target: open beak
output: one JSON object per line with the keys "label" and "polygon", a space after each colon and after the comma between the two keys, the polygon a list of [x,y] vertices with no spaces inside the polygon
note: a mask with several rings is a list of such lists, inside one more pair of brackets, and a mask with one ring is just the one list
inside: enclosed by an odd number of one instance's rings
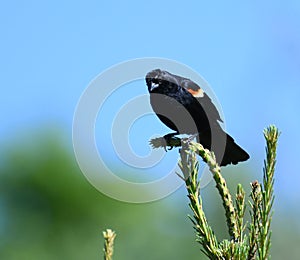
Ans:
{"label": "open beak", "polygon": [[157,83],[151,82],[150,92],[151,90],[152,92],[155,88],[159,87],[159,84]]}

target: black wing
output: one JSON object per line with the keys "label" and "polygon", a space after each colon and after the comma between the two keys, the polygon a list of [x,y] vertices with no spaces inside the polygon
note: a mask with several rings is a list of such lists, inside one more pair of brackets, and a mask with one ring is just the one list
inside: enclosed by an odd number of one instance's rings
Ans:
{"label": "black wing", "polygon": [[198,101],[206,113],[210,120],[223,122],[216,107],[215,106],[208,95],[201,89],[199,85],[198,85],[194,82],[192,80],[174,75],[177,79],[181,87],[182,87],[187,90],[190,94],[192,94],[194,98]]}

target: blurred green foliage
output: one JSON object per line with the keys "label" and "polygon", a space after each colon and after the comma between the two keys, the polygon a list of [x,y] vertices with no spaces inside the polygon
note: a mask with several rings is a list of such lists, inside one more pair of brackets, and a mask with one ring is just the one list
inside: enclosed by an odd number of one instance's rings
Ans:
{"label": "blurred green foliage", "polygon": [[[114,200],[103,195],[89,184],[78,168],[71,149],[62,136],[45,132],[44,134],[34,134],[24,137],[24,141],[9,141],[1,146],[0,157],[0,259],[75,259],[102,259],[102,248],[103,244],[102,231],[109,227],[115,230],[117,234],[115,245],[114,259],[206,259],[199,249],[199,245],[195,241],[195,235],[187,215],[191,213],[187,205],[188,201],[184,189],[179,190],[167,198],[157,202],[142,204],[130,204]],[[298,244],[299,234],[294,228],[287,229],[284,223],[284,216],[276,217],[277,211],[275,207],[272,254],[272,259],[281,259],[289,254],[290,259],[296,259],[299,254]],[[209,185],[203,192],[203,200],[208,219],[220,238],[226,233],[226,225],[223,210],[217,193],[213,185]],[[251,175],[247,177],[235,172],[230,168],[224,176],[229,178],[228,182],[235,188],[237,182],[242,182],[245,187],[253,179]]]}

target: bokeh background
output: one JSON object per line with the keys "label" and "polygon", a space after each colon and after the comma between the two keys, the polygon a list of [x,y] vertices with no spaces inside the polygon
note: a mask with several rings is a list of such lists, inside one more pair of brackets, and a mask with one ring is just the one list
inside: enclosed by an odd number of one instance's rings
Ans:
{"label": "bokeh background", "polygon": [[[163,200],[145,204],[129,204],[106,197],[89,184],[78,168],[72,148],[72,121],[75,108],[81,94],[92,79],[102,71],[117,63],[130,59],[155,56],[176,60],[193,68],[207,80],[220,101],[227,124],[227,129],[251,155],[251,160],[235,167],[226,167],[224,173],[232,190],[240,182],[249,189],[250,180],[261,179],[264,154],[264,140],[261,131],[270,124],[276,124],[282,132],[278,148],[273,226],[272,259],[298,259],[300,235],[299,214],[299,148],[300,44],[300,1],[190,1],[49,1],[24,1],[8,1],[0,3],[0,80],[1,84],[0,107],[0,259],[100,259],[102,255],[102,229],[111,228],[117,231],[115,250],[115,259],[199,259],[204,258],[195,239],[191,224],[187,217],[189,210],[185,191],[183,187]],[[220,202],[212,183],[202,191],[207,215],[219,238],[226,238],[226,226]],[[154,116],[143,119],[157,133],[165,134],[167,130]],[[121,98],[148,93],[142,80],[140,89],[130,87]],[[143,124],[136,124],[134,140],[145,140]],[[177,152],[171,151],[172,156],[177,157]],[[133,142],[136,147],[140,142]]]}

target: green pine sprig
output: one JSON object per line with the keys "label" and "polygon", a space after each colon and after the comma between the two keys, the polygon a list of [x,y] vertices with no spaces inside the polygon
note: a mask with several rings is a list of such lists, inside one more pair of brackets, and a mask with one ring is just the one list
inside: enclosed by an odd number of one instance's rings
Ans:
{"label": "green pine sprig", "polygon": [[[245,197],[245,192],[241,184],[238,185],[234,203],[228,188],[226,182],[221,173],[221,168],[217,163],[213,152],[206,149],[200,144],[192,141],[192,138],[184,138],[172,137],[167,139],[159,138],[152,140],[151,144],[154,148],[165,147],[177,147],[181,146],[179,165],[183,175],[181,177],[185,182],[189,200],[189,205],[193,213],[193,217],[190,217],[196,231],[197,241],[201,244],[203,252],[211,259],[268,259],[270,256],[272,208],[274,201],[274,175],[275,169],[277,144],[279,136],[279,131],[275,126],[271,126],[264,130],[264,134],[266,142],[266,159],[264,164],[263,177],[263,183],[261,184],[257,181],[251,182],[250,223],[245,224],[244,220],[246,208]],[[221,197],[225,213],[230,239],[228,240],[219,241],[210,226],[203,210],[202,201],[200,190],[200,184],[198,178],[199,163],[197,159],[197,155],[201,156],[203,161],[207,163],[215,181],[216,187]]]}
{"label": "green pine sprig", "polygon": [[103,247],[104,255],[104,260],[112,260],[113,252],[114,240],[116,236],[116,233],[110,229],[105,229],[107,230],[103,231],[104,243],[104,249]]}
{"label": "green pine sprig", "polygon": [[[242,259],[254,259],[265,260],[270,258],[271,236],[271,224],[273,211],[272,209],[274,202],[274,177],[276,160],[277,142],[280,135],[278,129],[274,126],[270,126],[264,130],[264,135],[266,142],[266,158],[264,162],[263,177],[262,184],[257,181],[251,182],[250,207],[250,222],[245,224],[244,220],[246,208],[245,199],[245,192],[241,184],[238,184],[235,197],[235,205],[225,180],[222,175],[220,166],[217,164],[214,153],[206,149],[199,143],[192,142],[192,138],[180,138],[172,136],[165,138],[157,138],[150,141],[151,145],[155,148],[163,147],[166,151],[166,147],[181,147],[180,154],[179,166],[184,176],[179,176],[184,180],[188,195],[189,200],[189,204],[194,216],[189,216],[196,232],[196,240],[201,244],[201,249],[208,258],[213,259]],[[228,229],[230,239],[219,241],[216,236],[207,219],[203,209],[200,186],[198,178],[199,162],[196,155],[201,155],[203,161],[207,163],[215,181],[216,187],[221,197],[225,213]],[[111,260],[113,252],[113,245],[116,234],[108,228],[103,234],[105,240],[104,247],[104,260]]]}

